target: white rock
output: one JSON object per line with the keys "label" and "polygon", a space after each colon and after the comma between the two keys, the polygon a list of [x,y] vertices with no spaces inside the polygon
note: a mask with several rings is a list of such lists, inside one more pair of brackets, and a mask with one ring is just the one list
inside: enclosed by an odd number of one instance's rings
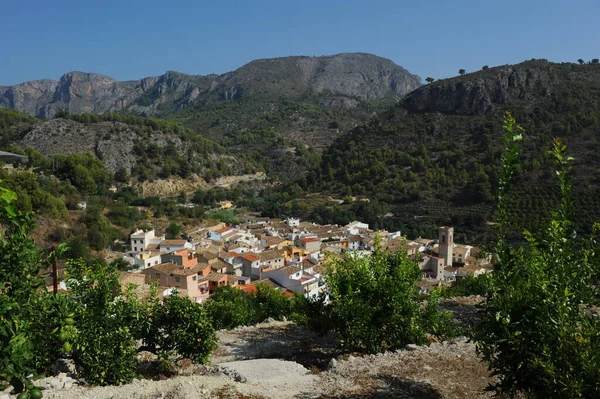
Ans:
{"label": "white rock", "polygon": [[50,382],[50,386],[51,385],[53,389],[58,390],[58,389],[62,389],[64,385],[64,383],[57,378],[53,378]]}
{"label": "white rock", "polygon": [[64,389],[71,389],[73,386],[74,385],[73,382],[69,381],[68,381],[64,383]]}
{"label": "white rock", "polygon": [[11,395],[6,394],[2,394],[1,396],[0,394],[0,399],[11,399],[10,396]]}

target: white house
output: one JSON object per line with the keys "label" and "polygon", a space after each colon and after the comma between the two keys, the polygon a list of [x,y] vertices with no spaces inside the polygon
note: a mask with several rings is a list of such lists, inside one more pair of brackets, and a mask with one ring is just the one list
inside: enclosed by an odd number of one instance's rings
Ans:
{"label": "white house", "polygon": [[317,276],[309,274],[300,267],[292,265],[293,266],[289,266],[263,273],[263,278],[269,278],[273,280],[278,284],[293,292],[299,292],[303,293],[308,297],[316,297],[319,293],[319,285]]}
{"label": "white house", "polygon": [[160,252],[156,251],[143,251],[133,256],[133,264],[139,268],[143,269],[157,265],[161,263],[161,256]]}
{"label": "white house", "polygon": [[367,230],[369,229],[369,225],[358,221],[354,221],[345,226],[345,229],[348,235],[358,235],[360,232],[360,230]]}
{"label": "white house", "polygon": [[155,236],[155,231],[153,230],[144,231],[138,228],[130,237],[131,243],[131,251],[135,253],[141,252],[147,250],[149,246],[158,246],[164,239],[165,241],[165,236]]}
{"label": "white house", "polygon": [[299,227],[300,223],[300,219],[296,218],[290,218],[292,217],[288,218],[285,221],[286,224],[291,227]]}

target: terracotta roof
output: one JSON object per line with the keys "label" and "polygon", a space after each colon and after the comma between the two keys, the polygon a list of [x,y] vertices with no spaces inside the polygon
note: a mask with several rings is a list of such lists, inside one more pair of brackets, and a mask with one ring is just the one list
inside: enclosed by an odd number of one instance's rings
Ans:
{"label": "terracotta roof", "polygon": [[460,247],[455,247],[454,249],[453,247],[453,252],[457,254],[463,255],[467,252],[468,248]]}
{"label": "terracotta roof", "polygon": [[275,245],[280,243],[284,241],[284,240],[278,237],[270,236],[269,236],[265,238],[265,239],[268,245]]}
{"label": "terracotta roof", "polygon": [[219,229],[213,232],[221,234],[226,232],[230,230],[232,230],[232,228],[228,227],[224,227],[220,229]]}
{"label": "terracotta roof", "polygon": [[242,259],[243,258],[251,262],[261,261],[260,260],[260,259],[256,254],[252,253],[246,253],[242,255]]}
{"label": "terracotta roof", "polygon": [[310,242],[319,242],[320,240],[318,238],[314,237],[305,237],[300,239],[300,241],[307,243]]}
{"label": "terracotta roof", "polygon": [[238,283],[237,288],[249,294],[255,294],[257,291],[256,285],[254,284],[239,284]]}

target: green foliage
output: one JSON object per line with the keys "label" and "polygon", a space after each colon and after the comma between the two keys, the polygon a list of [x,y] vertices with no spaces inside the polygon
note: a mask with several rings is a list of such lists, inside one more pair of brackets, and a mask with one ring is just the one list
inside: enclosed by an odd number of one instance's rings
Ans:
{"label": "green foliage", "polygon": [[452,297],[457,297],[477,295],[485,296],[490,292],[491,288],[490,284],[491,276],[490,274],[484,274],[477,277],[469,276],[457,280],[449,287],[445,287],[441,290],[440,295],[447,298]]}
{"label": "green foliage", "polygon": [[0,148],[6,148],[14,142],[20,139],[30,130],[32,126],[40,122],[39,120],[28,115],[8,108],[0,108]]}
{"label": "green foliage", "polygon": [[76,310],[75,317],[75,326],[78,332],[73,346],[73,357],[83,376],[91,383],[95,385],[118,385],[129,381],[135,376],[136,368],[136,359],[135,340],[127,325],[123,323],[119,298],[115,300],[115,294],[121,291],[117,271],[113,266],[95,262],[91,266],[81,260],[72,260],[67,263],[68,286],[79,305]]}
{"label": "green foliage", "polygon": [[290,317],[295,312],[299,318],[303,309],[288,297],[283,295],[282,292],[265,284],[258,284],[256,288],[256,294],[249,294],[236,288],[228,287],[219,288],[209,299],[204,306],[210,317],[212,322],[216,329],[231,329],[241,325],[248,325],[261,322],[270,317],[277,319],[284,317]]}
{"label": "green foliage", "polygon": [[207,219],[215,219],[224,223],[235,225],[240,223],[238,219],[236,218],[236,214],[234,210],[229,209],[227,210],[221,210],[209,213],[206,216]]}
{"label": "green foliage", "polygon": [[265,284],[257,284],[257,290],[254,296],[255,320],[258,321],[263,321],[270,317],[277,319],[280,319],[284,316],[288,317],[291,312],[291,302],[289,298],[284,296],[281,292]]}
{"label": "green foliage", "polygon": [[68,179],[82,194],[92,195],[101,194],[112,182],[112,176],[107,170],[104,164],[91,152],[81,154],[55,155],[53,158],[56,164],[55,175],[62,179]]}
{"label": "green foliage", "polygon": [[187,298],[173,294],[165,298],[163,304],[155,303],[151,311],[152,317],[152,326],[147,338],[144,338],[145,343],[157,348],[160,355],[165,358],[170,352],[174,352],[195,362],[206,363],[211,353],[217,346],[217,341],[214,329],[207,311],[203,307]]}
{"label": "green foliage", "polygon": [[180,235],[183,230],[183,228],[177,224],[175,223],[170,223],[166,230],[166,238],[169,239],[179,239]]}
{"label": "green foliage", "polygon": [[545,228],[535,235],[525,230],[526,244],[514,245],[507,240],[507,215],[505,198],[511,187],[511,178],[519,163],[518,151],[513,142],[521,137],[514,120],[509,116],[506,121],[507,137],[499,188],[497,218],[498,224],[498,239],[493,250],[497,257],[497,264],[491,278],[491,291],[484,305],[484,317],[474,330],[478,350],[500,381],[493,387],[496,391],[513,394],[520,391],[531,397],[556,398],[599,397],[600,391],[600,319],[593,314],[600,304],[598,286],[600,271],[597,236],[600,226],[594,226],[594,234],[587,238],[578,238],[572,222],[573,206],[571,198],[571,158],[566,155],[566,146],[557,138],[550,153],[554,160],[559,184],[560,200]]}
{"label": "green foliage", "polygon": [[64,202],[59,198],[60,192],[55,190],[49,186],[57,183],[54,181],[49,181],[43,177],[27,170],[21,170],[10,172],[4,170],[0,170],[0,178],[5,184],[5,185],[16,193],[17,197],[14,203],[18,210],[25,212],[33,211],[48,215],[54,218],[60,218],[66,216],[67,211]]}
{"label": "green foliage", "polygon": [[[29,381],[27,376],[45,371],[57,357],[58,352],[57,337],[49,331],[56,327],[56,318],[60,310],[59,301],[49,294],[39,273],[44,263],[41,252],[35,246],[29,236],[34,226],[32,214],[19,212],[14,205],[17,195],[6,187],[0,186],[0,222],[5,228],[0,246],[0,379],[10,382],[17,392],[21,392]],[[49,260],[58,254],[56,252],[49,255]],[[62,252],[64,247],[60,247],[57,252]]]}
{"label": "green foliage", "polygon": [[[514,66],[515,72],[552,75],[553,81],[507,90],[512,99],[510,104],[500,103],[491,95],[492,107],[484,112],[462,100],[455,108],[443,106],[452,102],[429,102],[427,93],[432,90],[451,93],[450,86],[468,80],[490,94],[497,83],[495,68],[433,83],[405,97],[402,102],[346,133],[324,151],[321,165],[311,170],[316,175],[303,190],[310,192],[341,197],[348,195],[363,197],[386,204],[393,216],[384,218],[382,213],[368,222],[361,214],[355,214],[356,218],[389,230],[400,230],[410,237],[416,237],[440,225],[449,224],[454,219],[463,223],[457,227],[469,241],[484,242],[493,234],[485,222],[491,220],[498,181],[500,160],[503,146],[501,117],[510,108],[526,129],[537,132],[521,143],[521,162],[513,183],[520,189],[512,192],[507,200],[513,204],[508,211],[519,226],[509,226],[511,240],[522,239],[522,225],[532,230],[538,230],[547,219],[557,193],[551,186],[552,174],[549,170],[551,159],[547,151],[554,136],[560,135],[570,142],[577,164],[574,202],[577,211],[573,221],[581,233],[590,234],[589,223],[585,220],[589,215],[600,216],[600,204],[597,200],[600,180],[596,175],[599,163],[595,148],[600,148],[597,132],[600,127],[597,105],[600,101],[600,69],[593,65],[556,64],[538,60]],[[574,76],[586,76],[585,82]]]}
{"label": "green foliage", "polygon": [[218,289],[209,299],[204,305],[213,325],[217,330],[226,329],[231,329],[241,325],[249,325],[254,323],[257,318],[251,295],[241,290],[227,286]]}
{"label": "green foliage", "polygon": [[427,334],[446,336],[452,333],[449,314],[437,312],[435,294],[430,295],[426,306],[422,305],[416,286],[421,277],[417,264],[402,251],[392,254],[386,253],[377,246],[371,258],[348,255],[342,260],[332,260],[328,266],[328,280],[330,303],[329,308],[331,325],[341,346],[346,349],[372,353],[401,348],[410,343],[423,344],[427,343]]}
{"label": "green foliage", "polygon": [[136,374],[136,340],[142,340],[145,345],[143,349],[150,350],[167,360],[173,353],[186,357],[196,362],[206,362],[211,352],[217,345],[214,330],[204,309],[189,299],[173,295],[166,297],[161,304],[155,291],[148,301],[143,301],[138,298],[132,286],[124,295],[120,295],[121,289],[115,265],[96,262],[90,265],[80,260],[67,262],[68,278],[68,285],[79,306],[75,312],[74,323],[77,333],[74,340],[73,355],[76,364],[86,379],[93,384],[106,385],[122,384],[132,379]]}

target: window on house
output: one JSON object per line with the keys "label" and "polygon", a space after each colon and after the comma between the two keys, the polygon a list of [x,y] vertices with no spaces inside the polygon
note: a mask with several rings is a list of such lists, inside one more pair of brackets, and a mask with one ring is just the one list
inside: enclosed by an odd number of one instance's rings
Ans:
{"label": "window on house", "polygon": [[160,273],[155,273],[155,277],[158,278],[160,278]]}
{"label": "window on house", "polygon": [[156,261],[155,259],[155,265],[159,264],[158,263],[157,259]]}
{"label": "window on house", "polygon": [[445,235],[442,235],[442,243],[445,243]]}
{"label": "window on house", "polygon": [[149,268],[151,265],[150,261],[147,265]]}
{"label": "window on house", "polygon": [[175,277],[175,281],[178,282],[180,282],[180,277]]}
{"label": "window on house", "polygon": [[197,276],[193,276],[192,280],[193,278],[193,281],[196,281],[197,280]]}

